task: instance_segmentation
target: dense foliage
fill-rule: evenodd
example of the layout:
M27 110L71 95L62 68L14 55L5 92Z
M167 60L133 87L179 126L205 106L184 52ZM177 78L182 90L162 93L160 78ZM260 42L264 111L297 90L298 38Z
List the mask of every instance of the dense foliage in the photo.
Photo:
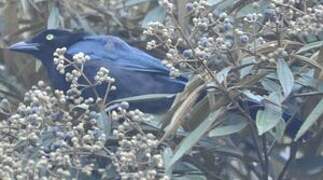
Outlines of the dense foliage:
M43 81L39 81L44 73L39 63L25 56L19 57L2 49L0 56L3 65L0 69L0 92L2 99L0 105L0 176L4 179L274 179L322 179L323 174L322 117L323 110L322 89L323 41L323 2L318 0L181 0L126 0L122 1L106 0L51 1L47 0L2 0L0 4L0 44L3 48L14 41L28 37L43 28L66 28L98 34L113 34L121 37L131 44L161 58L162 63L169 69L172 77L184 75L190 78L184 91L177 96L171 109L166 114L146 114L138 110L130 110L127 102L166 98L170 94L158 94L127 98L106 104L104 99L97 97L85 99L80 96L81 88L90 88L103 83L109 84L107 91L118 91L118 87L114 86L115 77L110 77L108 69L99 68L94 82L89 81L85 84L79 84L79 78L84 76L82 65L89 60L86 54L80 53L69 59L64 56L65 47L58 49L52 57L58 69L72 85L67 93L52 89ZM72 74L64 71L67 66L73 68Z

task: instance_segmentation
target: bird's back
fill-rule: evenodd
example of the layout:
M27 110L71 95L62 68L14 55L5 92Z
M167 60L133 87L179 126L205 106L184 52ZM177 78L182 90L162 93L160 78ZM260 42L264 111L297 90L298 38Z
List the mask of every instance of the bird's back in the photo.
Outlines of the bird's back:
M113 100L130 97L151 94L175 94L183 90L187 81L185 77L181 77L178 79L174 79L169 76L169 70L161 64L161 61L149 55L142 51L128 45L127 43L116 37L110 36L86 36L83 40L76 43L68 48L67 54L71 56L77 53L82 52L90 56L90 60L85 65L84 71L87 76L93 78L100 67L104 67L110 70L111 76L117 79L115 83L117 90L109 94L109 100ZM141 108L145 111L152 111L151 109L158 111L158 108L168 109L171 104L172 98L167 100L153 103L149 105L145 104L136 105ZM105 92L105 86L101 86L97 88L101 96ZM85 91L85 96L92 96L91 91ZM157 105L154 109L153 105Z

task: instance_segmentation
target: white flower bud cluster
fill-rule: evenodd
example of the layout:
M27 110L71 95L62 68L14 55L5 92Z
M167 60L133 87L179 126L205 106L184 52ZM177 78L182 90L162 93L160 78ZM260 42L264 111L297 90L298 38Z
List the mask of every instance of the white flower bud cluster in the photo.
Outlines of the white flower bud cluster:
M265 59L269 61L271 63L275 64L277 59L280 58L286 58L290 55L289 54L286 50L282 48L278 48L278 49L274 51L267 54L266 56L262 57L261 58L261 59Z
M323 31L323 5L317 5L313 7L307 9L307 14L305 15L299 15L296 20L292 21L290 21L290 25L288 29L288 31L290 34L294 34L296 35L301 33L301 34L305 35L312 34L317 35Z
M159 4L165 8L168 13L172 13L173 12L175 7L172 1L173 0L159 0Z
M11 106L8 100L9 99L4 98L2 100L1 98L0 105L0 109L4 112L8 112L8 114L11 110Z
M162 24L158 22L153 22L155 23L151 23L149 27L144 31L144 35L154 37L158 37L158 43L157 40L152 40L148 42L146 48L149 50L162 46L169 50L167 51L165 59L162 60L162 64L170 70L170 76L174 78L178 78L181 74L177 66L179 63L179 65L183 65L182 61L185 60L185 59L182 54L178 51L176 47L178 44L182 44L184 43L184 39L177 36L177 32L174 30L176 29L171 26L167 27Z
M107 88L109 88L106 93L116 90L118 88L112 84L116 81L113 77L109 76L109 70L104 67L100 67L97 72L97 74L93 77L87 77L86 71L84 71L86 63L90 60L90 56L87 55L81 52L74 55L71 60L67 59L64 55L66 48L58 48L54 54L54 62L57 66L56 68L61 74L65 74L65 80L70 83L70 87L67 91L67 98L71 100L77 104L81 104L84 99L82 96L82 92L86 89L91 89L96 92L95 86L103 85L108 85ZM94 97L97 100L101 99L104 97L99 97L99 93L92 92Z
M168 39L174 39L172 38L175 32L175 31L174 27L170 26L167 26L167 27L159 22L151 22L147 28L147 29L144 30L143 34L147 36L156 36L156 35L162 39L163 41L167 42Z
M174 78L179 77L180 75L180 71L176 68L176 64L180 64L179 63L183 58L174 46L174 44L178 44L183 43L183 39L181 38L175 38L173 37L175 33L174 29L170 27L165 27L165 26L161 24L156 22L157 23L151 23L149 27L144 31L144 35L155 37L158 37L158 39L163 42L157 42L156 40L152 40L148 42L146 48L149 50L162 46L163 46L170 50L166 53L166 56L162 63L164 65L170 70L170 76ZM175 43L173 39L177 39Z
M80 104L70 104L63 92L58 90L53 93L50 88L40 81L37 86L33 86L31 90L26 93L24 100L14 112L7 119L0 121L0 158L0 174L1 178L13 179L26 179L30 178L35 179L71 179L74 173L71 170L75 168L80 169L82 173L91 176L98 165L95 158L108 158L107 154L103 153L104 146L107 139L105 134L97 124L97 119L100 117L98 112L90 110L90 106L94 106L95 102L93 98L89 98ZM104 169L109 167L102 166L100 173ZM3 99L2 104L8 104ZM84 162L85 158L90 161Z
M84 64L86 61L90 60L90 56L86 55L82 52L78 52L80 53L75 54L73 57L74 62L78 64Z
M257 20L263 16L261 13L251 13L253 14L248 14L244 17L244 21L249 23L253 23L257 22Z
M187 11L191 11L193 10L196 16L197 15L201 13L204 13L207 9L209 6L208 2L205 0L198 0L200 1L195 1L191 3L192 2L187 3L186 6Z
M161 153L158 147L158 140L153 134L149 133L145 134L139 125L150 120L150 117L148 117L143 113L139 110L127 111L123 108L119 108L118 110L112 112L112 119L115 121L121 121L117 128L113 131L113 135L117 137L119 146L116 151L113 155L113 163L118 173L121 177L121 179L145 179L149 180L158 179L168 179L162 172L164 165L163 159L160 153Z
M130 177L137 177L133 179L145 179L150 180L157 179L157 177L161 177L165 176L159 171L164 167L164 165L162 157L157 149L158 141L153 134L137 134L137 135L125 138L119 139L119 146L114 156L115 157L113 163L117 171L120 175L122 179L127 179ZM128 135L124 134L124 138ZM127 130L127 125L124 129ZM122 132L126 133L125 131Z
M210 23L211 22L209 17L208 16L206 17L198 17L200 16L193 18L192 21L195 27L202 31L207 31L209 27Z
M183 58L181 57L176 49L170 49L166 55L165 59L164 60L163 59L161 63L170 70L170 77L176 78L180 76L180 72L179 71L175 66L174 64L178 63L173 61L174 59L179 60ZM176 57L178 58L175 58Z
M64 55L67 50L67 48L65 47L61 48L57 48L53 55L54 55L54 60L53 58L54 63L56 66L57 71L61 74L64 74L65 72L65 60L64 62L65 57Z
M109 70L104 67L101 67L94 78L94 79L98 85L100 85L105 82L109 83L111 84L115 82L115 79L109 76Z
M146 49L149 50L155 49L157 46L157 44L155 40L152 40L148 42L147 43Z
M112 120L117 121L125 117L129 117L132 120L136 122L143 122L147 120L147 118L144 113L137 109L135 110L127 111L127 109L129 106L130 105L126 102L121 102L116 110L112 111L111 116ZM118 136L118 132L116 129L114 132L114 135ZM120 127L122 127L121 125Z
M192 12L192 24L191 31L182 27L177 27L179 22L174 22L174 18L170 15L165 24L170 24L168 27L160 23L151 23L149 27L144 31L144 35L154 37L153 39L147 43L147 49L151 49L162 46L167 49L166 56L162 62L170 71L170 76L175 78L181 75L181 70L187 71L188 68L195 71L199 71L205 68L202 64L206 64L212 55L217 55L223 51L227 52L233 47L235 42L233 38L227 38L226 36L232 36L233 24L232 18L224 12L220 14L208 11L209 5L207 1L202 0L187 3L186 8L187 11ZM249 43L249 36L242 34L240 38L243 45ZM216 36L212 35L212 37L209 33L214 31L217 35ZM185 51L180 50L183 46L187 48ZM167 0L166 4L171 2Z

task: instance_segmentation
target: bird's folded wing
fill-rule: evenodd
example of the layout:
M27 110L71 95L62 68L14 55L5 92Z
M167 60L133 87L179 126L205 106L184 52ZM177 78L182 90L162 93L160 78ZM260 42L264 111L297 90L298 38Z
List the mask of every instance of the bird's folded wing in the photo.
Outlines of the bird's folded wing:
M108 64L116 64L120 67L126 70L137 71L151 73L156 73L160 74L169 75L169 70L157 59L149 55L142 51L130 46L125 42L117 37L111 36L87 36L83 40L76 43L69 48L67 52L71 56L77 53L82 52L90 56L91 59L96 60L101 60Z

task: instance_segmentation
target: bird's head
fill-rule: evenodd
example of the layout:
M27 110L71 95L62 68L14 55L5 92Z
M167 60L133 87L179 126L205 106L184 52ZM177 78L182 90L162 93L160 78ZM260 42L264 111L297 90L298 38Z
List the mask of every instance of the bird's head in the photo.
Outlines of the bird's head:
M30 39L25 41L19 42L14 44L9 47L10 50L30 54L44 61L44 57L47 56L52 56L56 49L58 48L65 47L69 48L68 47L78 41L81 40L85 33L76 33L64 30L53 29L47 30L42 31Z

